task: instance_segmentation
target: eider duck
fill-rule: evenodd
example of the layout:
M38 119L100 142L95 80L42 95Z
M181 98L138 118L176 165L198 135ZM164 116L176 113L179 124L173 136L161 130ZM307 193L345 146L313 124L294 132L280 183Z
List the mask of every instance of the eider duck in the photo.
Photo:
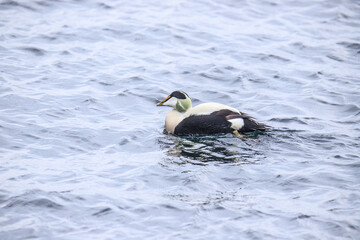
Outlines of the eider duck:
M169 106L175 108L167 114L165 121L165 128L168 133L182 136L185 135L204 135L224 133L233 133L240 137L243 136L239 133L246 133L256 131L265 131L265 125L257 122L247 115L241 112L236 109L220 103L205 103L192 107L192 103L190 98L185 92L179 91L174 91L162 101L156 105L159 106Z

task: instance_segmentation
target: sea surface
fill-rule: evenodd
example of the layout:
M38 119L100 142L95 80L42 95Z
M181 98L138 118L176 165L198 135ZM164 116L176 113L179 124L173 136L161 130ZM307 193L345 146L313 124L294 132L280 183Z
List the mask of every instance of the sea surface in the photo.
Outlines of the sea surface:
M190 239L272 239L277 240L298 239L360 239L360 1L350 0L188 0L152 1L131 0L0 0L0 240L35 239L77 240L90 239ZM270 127L265 134L242 139L230 135L178 137L164 132L164 120L169 108L155 106L175 89L185 91L192 99L194 105L206 102L219 102L236 108Z

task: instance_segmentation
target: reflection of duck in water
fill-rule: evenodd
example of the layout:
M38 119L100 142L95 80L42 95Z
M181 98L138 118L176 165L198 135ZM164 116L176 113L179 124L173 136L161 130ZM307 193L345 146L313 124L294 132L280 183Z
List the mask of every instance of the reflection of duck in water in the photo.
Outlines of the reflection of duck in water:
M172 133L178 135L210 134L225 133L233 133L240 136L240 133L246 133L256 131L258 130L263 131L265 130L265 125L257 122L247 115L229 106L217 103L204 103L194 107L193 108L191 100L186 93L179 91L174 91L156 106L170 106L175 108L167 114L165 121L165 128L168 133Z
M189 163L199 165L214 161L224 163L253 164L265 158L264 154L262 150L264 146L263 141L260 148L258 148L260 139L258 140L243 141L239 142L234 138L230 138L225 135L219 136L208 135L200 136L188 136L180 138L172 135L166 135L168 136L158 138L158 143L169 158L165 158L168 161L179 164Z

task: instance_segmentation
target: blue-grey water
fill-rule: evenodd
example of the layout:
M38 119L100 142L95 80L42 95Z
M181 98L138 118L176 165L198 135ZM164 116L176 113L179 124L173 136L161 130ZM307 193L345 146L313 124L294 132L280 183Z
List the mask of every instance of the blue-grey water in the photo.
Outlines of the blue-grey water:
M127 1L95 0L0 0L0 239L233 239L360 239L360 2L351 0L315 0L293 1L271 0ZM196 104L211 101L233 106L271 127L268 133L252 138L239 139L231 135L192 137L179 137L162 133L168 108L156 108L156 103L175 90L186 91Z

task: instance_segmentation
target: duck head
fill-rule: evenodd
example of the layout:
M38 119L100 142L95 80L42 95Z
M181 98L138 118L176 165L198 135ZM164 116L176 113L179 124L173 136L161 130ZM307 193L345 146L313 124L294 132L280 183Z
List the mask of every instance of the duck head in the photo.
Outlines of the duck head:
M185 112L192 107L192 103L191 100L188 95L184 92L178 91L174 91L162 101L156 105L159 106L168 106L172 107L178 111L179 112Z

